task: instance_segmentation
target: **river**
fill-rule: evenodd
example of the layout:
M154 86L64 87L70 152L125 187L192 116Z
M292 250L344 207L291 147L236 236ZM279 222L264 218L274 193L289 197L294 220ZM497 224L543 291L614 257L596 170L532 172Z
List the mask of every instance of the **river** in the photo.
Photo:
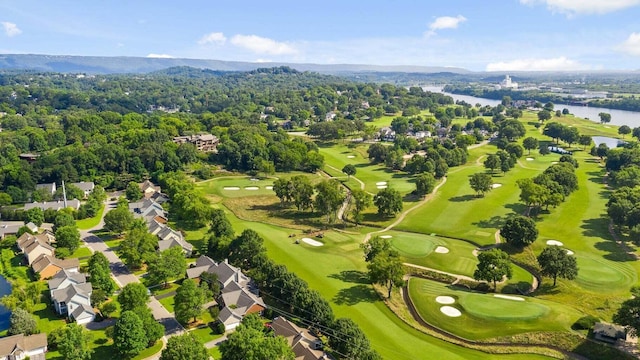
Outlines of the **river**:
M0 331L4 330L9 328L10 323L9 322L9 318L11 313L10 310L0 305ZM11 285L4 277L0 276L0 298L11 293Z
M620 126L621 125L626 125L632 128L640 127L640 112L629 111L612 109L571 105L556 104L555 109L560 110L567 108L572 115L591 120L595 122L599 122L599 112L605 112L611 114L611 124ZM443 92L441 87L427 86L429 87L423 87L424 90L434 92L440 92L452 97L456 101L461 100L473 105L478 103L484 106L488 105L495 106L501 103L501 101L464 95L460 95Z

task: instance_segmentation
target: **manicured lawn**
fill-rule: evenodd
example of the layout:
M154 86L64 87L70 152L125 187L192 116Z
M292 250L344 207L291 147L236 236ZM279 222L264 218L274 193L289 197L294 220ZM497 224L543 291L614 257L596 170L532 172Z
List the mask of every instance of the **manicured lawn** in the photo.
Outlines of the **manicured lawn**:
M221 177L199 183L198 187L202 189L205 193L213 193L220 196L230 198L263 195L272 195L274 194L273 190L266 188L273 186L274 179L270 178L266 179L255 178L255 182L252 178L247 176L233 176L231 177Z
M116 238L114 239L113 239L105 241L103 242L112 250L117 250L119 247L122 240L121 238Z
M343 234L334 237L332 232L327 232L322 240L325 245L321 247L313 247L302 243L295 245L287 236L290 230L260 223L242 222L230 214L229 217L237 231L247 228L254 229L264 237L270 257L279 263L285 264L288 268L310 284L311 288L317 290L330 301L337 317L349 317L359 324L370 340L374 349L380 352L384 359L412 359L423 358L427 353L431 358L454 359L492 359L496 358L525 359L537 358L527 355L496 356L456 346L430 337L412 328L401 320L387 308L366 280L365 267L361 251L358 246L361 240L361 236L354 237Z
M215 348L208 349L208 353L213 359L217 360L221 359L221 354L218 347L213 347Z
M174 300L174 296L169 296L171 297L164 298L160 300L158 300L163 306L165 309L171 313L175 312L174 311L174 304L175 304Z
M84 246L80 246L75 252L68 257L71 258L78 258L89 257L91 256L91 252L90 249Z
M105 207L103 203L95 217L78 220L76 222L77 227L81 230L85 230L90 229L98 225L102 216Z
M460 336L471 339L482 339L534 331L571 331L570 327L581 315L578 311L568 306L529 297L517 296L521 301L496 297L492 294L487 294L468 291L432 281L418 278L411 278L409 285L409 293L421 317L430 323ZM450 317L442 313L440 309L443 305L436 301L436 296L449 296L455 298L455 304L447 305L456 308L463 314L459 317Z
M203 344L221 337L223 335L214 333L212 329L208 326L192 330L188 331L197 338Z

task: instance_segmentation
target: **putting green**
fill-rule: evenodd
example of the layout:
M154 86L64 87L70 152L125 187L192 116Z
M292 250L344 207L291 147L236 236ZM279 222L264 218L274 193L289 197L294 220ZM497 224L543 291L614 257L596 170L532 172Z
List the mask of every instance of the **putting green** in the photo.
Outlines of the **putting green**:
M626 286L629 287L635 282L636 277L632 270L623 264L618 264L610 261L606 261L594 258L581 256L576 258L579 270L576 282L586 289L597 290L607 286L614 288Z
M251 178L244 176L235 176L231 177L227 177L215 178L209 181L197 183L197 187L205 193L211 193L226 198L235 198L252 196L275 195L274 191L269 187L273 186L274 179L259 179L251 180Z
M433 325L460 336L470 339L483 339L535 331L570 331L570 327L582 314L569 306L529 297L523 297L524 301L519 301L494 297L493 294L488 294L473 292L433 281L412 277L409 281L409 294L419 314L424 320ZM440 311L441 305L435 300L439 296L451 296L457 300L454 304L449 305L461 311L462 315L456 318L448 317Z
M435 238L428 236L423 236L404 233L396 233L391 240L391 244L402 256L409 257L422 257L430 254L440 242Z

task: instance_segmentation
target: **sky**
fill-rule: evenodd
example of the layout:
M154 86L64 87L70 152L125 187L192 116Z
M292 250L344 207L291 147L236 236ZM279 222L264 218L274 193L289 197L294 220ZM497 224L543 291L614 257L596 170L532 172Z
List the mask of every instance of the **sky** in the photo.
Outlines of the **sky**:
M0 0L0 53L101 56L167 57L258 62L443 66L458 67L476 71L629 70L640 69L640 0L333 0L311 1L258 0L254 1L204 0L112 0L100 1L56 0Z

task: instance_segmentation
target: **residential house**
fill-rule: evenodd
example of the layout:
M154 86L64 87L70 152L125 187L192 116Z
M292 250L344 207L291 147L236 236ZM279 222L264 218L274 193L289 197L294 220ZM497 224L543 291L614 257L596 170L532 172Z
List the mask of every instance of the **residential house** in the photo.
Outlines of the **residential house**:
M56 210L57 211L61 209L68 208L72 208L78 210L80 206L80 201L76 199L72 199L74 200L60 201L62 200L39 203L38 202L28 203L24 205L24 211L34 208L40 208L44 211L50 209Z
M51 242L55 242L55 237L49 233L33 235L25 231L17 240L17 246L24 254L28 265L32 265L41 255L54 256L55 248L51 246Z
M79 260L76 258L63 259L58 259L52 256L43 254L38 257L31 265L32 269L35 273L39 275L40 280L51 278L61 271L66 270L70 272L79 272Z
M160 193L161 192L161 188L160 186L156 186L154 183L149 180L145 180L145 181L139 184L141 190L145 199L149 199L150 197L156 193Z
M62 270L53 276L48 282L50 292L50 296L55 311L60 315L66 315L71 319L82 325L94 320L95 313L91 304L91 298L92 288L91 283L87 283L85 275L76 271Z
M12 221L13 222L0 222L0 240L3 240L6 236L17 235L18 232L21 227L25 225L23 224L25 223Z
M614 344L619 340L626 341L627 337L627 332L624 326L617 325L603 322L599 322L594 325L593 330L593 335L595 339L601 341Z
M133 213L134 217L139 218L143 218L148 224L155 220L161 223L165 224L168 220L166 211L162 207L161 205L150 199L144 199L137 202L129 203L129 210Z
M51 183L36 184L36 191L42 190L52 196L56 193L57 189L55 182Z
M149 232L154 235L158 236L159 240L158 245L158 250L163 251L175 246L181 246L186 256L191 256L193 249L193 245L186 241L181 233L170 228L170 227L155 220L152 220L149 224Z
M295 360L318 360L331 359L321 350L323 346L322 341L312 334L309 330L299 327L285 318L283 317L275 317L270 325L275 334L275 335L284 337L289 345L292 349L295 355Z
M219 320L225 325L225 329L229 330L233 329L239 325L243 317L252 313L261 313L266 307L262 299L258 296L258 292L250 278L243 274L241 270L229 264L226 260L219 263L204 255L199 257L193 267L187 269L187 277L193 279L198 279L204 272L216 274L221 287L221 294L217 300L217 302L221 309L219 316Z
M36 225L32 222L30 222L26 224L25 225L29 231L33 233L37 233L39 229L37 225Z
M204 134L199 134L184 136L174 137L172 142L179 144L186 143L190 143L196 146L199 151L208 152L212 152L216 151L217 145L219 140L216 136L211 134L203 133Z
M83 191L85 200L91 193L92 193L95 188L95 186L94 182L80 182L76 183L70 183L70 185L72 185L78 188Z
M396 136L396 132L394 131L389 127L384 127L380 128L377 134L378 139L384 141L394 141Z
M48 345L46 333L40 333L27 336L21 334L0 338L0 360L23 360L27 358L34 360L44 360Z
M169 201L169 199L168 195L165 194L160 192L156 192L149 197L149 199L161 205Z

